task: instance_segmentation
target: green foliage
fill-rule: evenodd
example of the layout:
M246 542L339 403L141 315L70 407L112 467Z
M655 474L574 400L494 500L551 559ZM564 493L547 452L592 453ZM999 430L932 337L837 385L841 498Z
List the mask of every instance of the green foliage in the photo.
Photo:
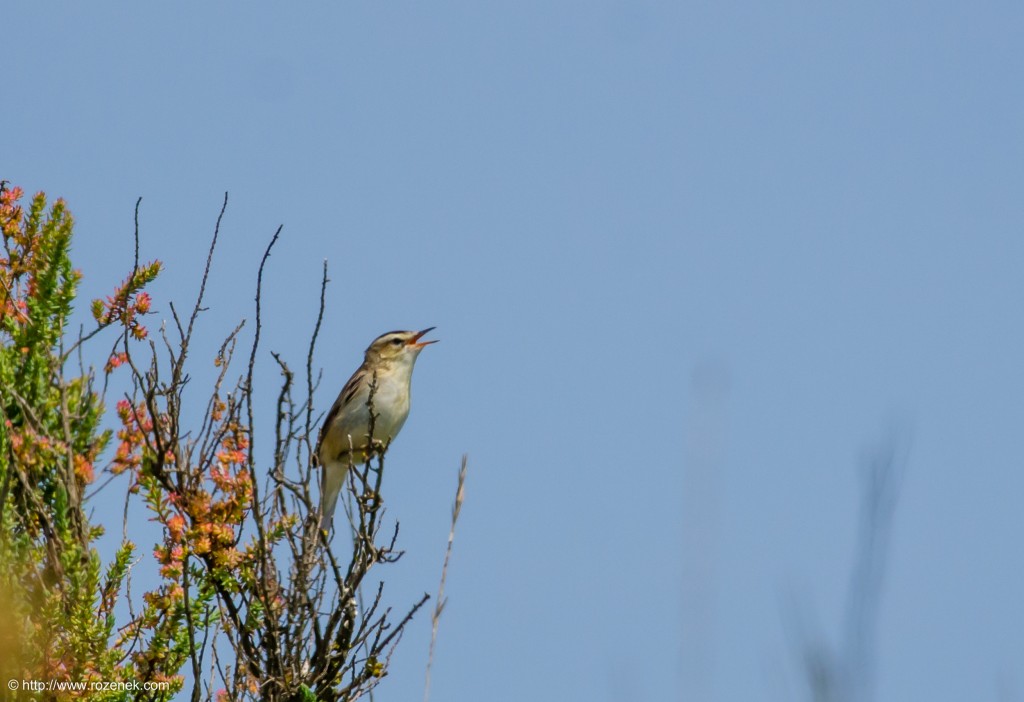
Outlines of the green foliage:
M73 268L70 257L73 220L63 200L49 206L42 192L32 198L26 213L20 204L22 190L0 188L0 231L4 240L0 267L0 564L0 679L116 682L138 679L138 672L122 647L111 644L117 632L115 607L129 570L135 546L123 542L113 560L105 569L93 545L103 530L89 523L83 507L85 489L94 480L94 464L112 436L101 428L104 407L89 370L66 376L65 333L81 274ZM100 327L117 322L137 338L140 288L155 277L160 264L150 264L132 275L101 308ZM88 698L123 699L127 694L122 691Z

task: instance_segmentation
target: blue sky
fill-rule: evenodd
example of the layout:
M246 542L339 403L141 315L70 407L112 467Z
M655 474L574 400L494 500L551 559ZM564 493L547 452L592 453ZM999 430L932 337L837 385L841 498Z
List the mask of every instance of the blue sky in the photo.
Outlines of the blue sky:
M77 219L75 253L87 297L105 294L130 268L133 205L141 195L143 257L164 259L168 269L153 291L157 310L190 303L224 191L231 193L202 329L209 351L251 306L259 255L279 223L285 231L268 270L264 347L299 362L315 318L320 267L327 258L332 282L317 361L326 374L318 403L325 410L377 333L436 325L438 339L417 364L412 414L388 462L389 513L401 521L407 557L387 574L396 605L436 588L459 457L468 451L472 463L433 674L433 700L792 700L805 692L792 634L796 618L830 641L838 641L856 532L859 458L894 427L909 451L878 625L877 701L1024 699L1024 567L1023 374L1024 152L1024 9L1010 2L718 3L523 2L352 3L296 8L280 3L103 6L96 3L5 7L2 178L67 199ZM421 696L430 622L420 617L403 642L379 697L402 700Z

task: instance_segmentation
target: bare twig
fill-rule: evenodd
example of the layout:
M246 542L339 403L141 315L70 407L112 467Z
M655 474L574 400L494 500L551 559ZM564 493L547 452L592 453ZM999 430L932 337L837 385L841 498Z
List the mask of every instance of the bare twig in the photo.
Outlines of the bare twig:
M186 334L182 342L181 359L184 361L192 334L195 321L202 308L202 304L216 246L220 227L228 202L228 193L225 192L221 209L216 222L213 236L211 240L196 302L190 317Z
M324 315L326 290L328 282L328 261L324 259L318 313L308 349L306 371L308 399L306 405L306 443L309 444L309 440L312 435L312 422L314 387L312 368L315 348Z
M452 514L446 549L435 607L432 617L432 627L428 658L425 675L424 702L429 702L430 682L431 671L434 655L440 618L447 601L444 595L445 583L452 550L456 526L461 510L464 498L465 481L468 467L468 455L463 455L457 481L457 488L452 510Z
M893 519L907 460L906 446L893 432L871 450L865 458L862 479L861 512L857 545L848 587L843 637L839 646L832 648L822 637L810 635L801 626L799 648L811 699L815 702L868 702L873 696L875 630L877 623Z

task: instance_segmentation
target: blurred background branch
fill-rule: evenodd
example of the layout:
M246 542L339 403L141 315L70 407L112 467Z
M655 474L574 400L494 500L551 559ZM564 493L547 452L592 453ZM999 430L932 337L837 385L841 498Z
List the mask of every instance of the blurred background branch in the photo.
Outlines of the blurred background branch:
M865 454L861 462L860 479L860 508L853 562L849 578L841 637L837 646L831 648L820 634L806 635L800 643L801 658L811 700L815 702L871 702L874 698L875 671L877 654L877 631L894 518L907 463L907 446L896 431L892 430Z

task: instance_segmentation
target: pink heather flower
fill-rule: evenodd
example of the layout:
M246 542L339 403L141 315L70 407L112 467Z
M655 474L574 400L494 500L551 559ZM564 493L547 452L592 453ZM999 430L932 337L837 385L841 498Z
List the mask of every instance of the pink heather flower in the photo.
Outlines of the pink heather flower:
M0 193L0 204L9 205L23 196L23 190L20 186L15 186Z
M183 535L185 527L185 520L183 516L179 514L176 514L169 519L167 523L167 527L172 539L179 540Z
M124 351L119 353L112 354L109 359L105 367L106 372L110 372L114 369L119 367L127 362L127 355Z
M94 468L92 463L79 456L75 456L75 472L78 477L86 483L91 483L94 479Z

